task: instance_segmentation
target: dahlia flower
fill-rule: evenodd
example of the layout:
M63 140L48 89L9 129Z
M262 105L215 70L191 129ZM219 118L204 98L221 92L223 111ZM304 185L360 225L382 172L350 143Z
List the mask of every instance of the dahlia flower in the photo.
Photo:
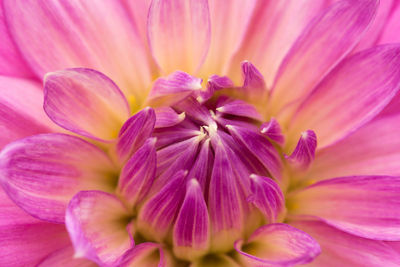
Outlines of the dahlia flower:
M317 266L400 266L400 120L398 91L400 87L400 51L399 36L400 6L396 0L282 0L276 1L160 0L126 1L2 0L0 16L0 113L0 184L0 266L192 266L293 266L305 264Z

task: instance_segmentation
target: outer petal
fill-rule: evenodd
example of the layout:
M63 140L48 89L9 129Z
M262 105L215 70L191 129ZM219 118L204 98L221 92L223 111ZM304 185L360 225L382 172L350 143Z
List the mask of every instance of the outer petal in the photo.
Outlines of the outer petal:
M96 69L103 72L117 83L127 96L133 96L141 98L146 94L146 89L150 82L151 76L144 46L138 35L138 32L120 1L108 0L97 2L87 0L75 1L17 0L4 0L5 15L11 34L27 61L40 79L47 72L74 67L84 67Z
M327 1L323 0L315 0L311 6L309 0L299 0L295 1L287 0L281 1L259 1L254 8L254 12L245 34L241 39L240 46L231 62L231 68L229 77L233 77L236 83L240 83L240 62L247 60L251 61L261 72L265 79L267 86L271 86L279 66L281 62L293 43L304 28L310 21L325 5Z
M280 67L270 101L273 114L275 115L280 112L283 107L307 96L322 78L325 75L347 54L351 51L361 38L361 34L365 31L372 20L377 9L378 4L376 0L367 0L365 1L339 1L312 21L299 37L284 60Z
M186 192L186 195L176 220L173 232L174 254L178 257L183 259L192 260L203 255L208 251L210 243L210 228L207 207L200 185L196 179L192 179L188 181Z
M79 138L62 134L45 134L29 137L12 143L5 147L0 154L0 162L1 182L5 190L12 200L29 213L34 216L47 221L62 223L64 219L65 209L69 201L74 194L83 189L90 189L113 190L113 167L105 153L93 145Z
M302 216L305 215L319 217L327 223L341 230L361 237L379 240L400 241L400 177L388 176L355 176L353 177L347 177L337 178L321 181L293 194L287 201L288 205L289 214Z
M391 267L399 266L400 260L400 254L394 250L384 242L362 238L341 231L320 221L294 221L289 223L305 231L318 241L322 249L322 253L309 266L325 266L329 267L344 266L364 266L366 265L376 267L386 266Z
M204 0L153 0L150 7L148 19L148 35L153 55L163 71L168 74L178 69L191 73L195 72L203 62L207 53L210 43L210 18L208 5L208 1Z
M297 135L302 131L306 129L313 129L318 137L319 147L320 148L332 143L345 136L371 119L381 111L389 102L394 97L400 86L400 46L392 45L381 46L361 52L345 60L339 65L322 81L308 98L301 105L292 121L289 132L290 136Z
M76 68L50 73L46 75L44 83L44 91L45 97L44 108L49 117L56 123L62 127L75 133L91 138L99 140L108 140L116 138L119 130L125 120L129 117L130 111L129 105L122 93L114 82L104 75L99 72L90 69Z
M34 77L34 75L22 57L10 35L5 19L4 14L2 3L0 3L0 38L1 42L0 47L0 75L14 76L21 77Z
M70 242L67 233L62 225L44 222L30 216L13 203L0 187L0 266L34 266L44 257L56 250L67 246Z
M126 228L129 217L129 213L122 203L113 195L99 191L82 191L75 195L69 204L66 213L66 226L75 249L75 257L85 257L101 265L103 264L113 266L125 252L133 246L133 242Z
M393 8L392 12L387 22L380 38L379 41L380 44L391 43L396 43L400 42L400 37L398 33L400 26L400 6L397 2L396 4L398 5L394 8Z
M304 232L286 224L270 224L259 228L252 234L246 243L247 249L243 244L243 240L240 240L235 243L235 249L241 254L240 258L245 266L292 266L307 263L311 261L320 254L321 250L319 245L314 239Z
M99 266L93 262L86 259L76 258L74 258L74 250L72 246L68 246L68 247L58 250L50 254L40 262L37 266L38 267L51 267L58 266L79 267L94 267Z
M28 136L41 133L52 132L53 130L58 128L46 115L43 110L43 94L39 83L29 80L0 76L0 129L1 133L0 138L0 148L12 141Z
M375 119L352 134L333 145L325 148L319 151L311 168L304 178L312 180L319 180L336 177L351 175L370 175L374 174L387 175L400 175L400 141L398 133L400 132L400 114L384 117Z

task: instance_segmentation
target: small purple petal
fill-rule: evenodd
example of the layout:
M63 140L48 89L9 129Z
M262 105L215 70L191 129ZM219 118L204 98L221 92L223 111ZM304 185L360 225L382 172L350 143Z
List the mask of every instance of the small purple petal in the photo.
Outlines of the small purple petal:
M208 251L210 243L210 228L207 207L200 185L196 179L190 179L187 184L186 195L180 210L174 227L173 234L174 254L181 259L192 260L203 255Z
M207 139L202 143L199 154L198 153L197 158L190 171L188 175L189 178L193 178L197 179L204 193L206 190L206 185L208 181L207 179L211 174L212 165L213 161L213 156L210 145L210 139Z
M125 199L132 206L141 201L149 191L155 177L156 169L156 153L155 146L156 138L149 138L145 143L127 162L122 170L120 175L118 187L118 191Z
M242 88L247 91L247 93L254 95L259 95L259 96L266 91L266 86L263 75L261 74L253 64L247 61L246 61L241 64L244 79Z
M116 149L121 162L125 162L127 160L137 151L151 135L153 131L156 119L154 110L150 106L140 111L136 114L127 120L120 130Z
M207 86L205 91L199 91L199 95L196 99L198 102L203 103L211 98L216 91L227 88L230 88L234 86L233 82L227 77L225 76L211 75L213 76L210 76L207 82Z
M278 122L273 118L271 118L270 121L267 122L262 124L261 127L261 133L267 137L271 140L277 143L282 146L285 142L285 137L282 132L281 128Z
M155 128L159 128L170 127L180 123L181 122L185 119L185 113L183 112L179 114L176 113L172 108L168 107L160 107L155 109L155 110L156 117Z
M290 156L286 156L286 158L293 167L304 170L308 168L314 160L315 157L315 153L317 145L317 137L314 131L308 130L300 134L301 136L298 142L296 147Z
M244 117L252 119L261 121L262 117L254 107L253 105L248 104L245 102L241 100L235 100L218 107L215 109L219 112L226 114Z

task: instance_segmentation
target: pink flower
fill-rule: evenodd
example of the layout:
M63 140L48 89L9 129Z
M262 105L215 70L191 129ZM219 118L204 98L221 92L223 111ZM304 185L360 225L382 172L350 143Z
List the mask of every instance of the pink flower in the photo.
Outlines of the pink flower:
M398 30L400 11L397 1L356 0L336 1L223 1L189 0L117 1L41 1L3 0L0 11L0 87L0 129L0 182L3 189L0 193L0 266L283 266L306 264L321 266L397 266L400 262L400 149L399 127L400 50Z

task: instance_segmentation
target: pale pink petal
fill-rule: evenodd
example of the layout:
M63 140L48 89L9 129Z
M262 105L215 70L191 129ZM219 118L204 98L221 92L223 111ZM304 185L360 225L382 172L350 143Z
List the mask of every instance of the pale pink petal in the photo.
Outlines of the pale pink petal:
M393 267L398 266L400 261L400 254L394 250L385 242L362 238L341 231L320 221L292 221L290 224L310 234L321 246L322 252L309 266L324 266L329 267L345 266L347 267L360 266L383 267L381 266Z
M58 266L79 267L94 267L98 266L98 265L91 261L86 259L80 258L74 258L74 249L72 246L68 246L68 247L60 249L50 254L40 262L37 266L38 267L51 267Z
M2 3L0 3L0 41L1 39L0 48L0 75L12 76L21 77L34 77L34 75L22 57L10 35L5 19L4 14Z
M44 109L48 116L57 124L66 129L78 134L91 138L99 140L110 140L116 138L121 127L130 114L130 109L126 99L115 83L107 77L101 73L90 69L77 68L53 72L46 75L44 83Z
M130 158L124 166L121 172L118 182L118 193L123 196L130 206L133 206L144 198L152 185L156 172L156 161L155 138L150 138L145 142L141 148L137 150L135 154Z
M156 117L155 128L159 128L170 127L178 124L184 120L185 118L185 113L183 112L179 114L175 112L172 108L168 107L160 107L155 109Z
M66 213L65 223L75 250L75 258L85 257L101 265L111 265L116 264L121 256L128 250L133 247L134 243L126 229L129 216L130 216L128 209L114 195L99 191L81 191L73 197L68 206Z
M184 72L180 71L176 71L164 78L160 78L156 80L152 88L148 97L148 101L153 105L160 106L170 106L179 102L195 92L197 92L202 89L201 82L202 84L202 79L192 76Z
M13 38L29 64L40 79L48 72L74 67L83 67L97 69L113 79L127 96L133 97L131 102L140 101L147 92L151 79L149 64L143 43L134 24L131 20L121 1L106 0L93 2L88 0L75 1L17 0L4 0L5 17Z
M319 255L321 251L319 244L310 236L306 233L291 226L286 224L269 224L259 228L250 236L246 242L239 240L235 243L235 248L240 254L240 258L244 265L245 266L294 266L300 264L304 264L312 261L315 257Z
M69 245L70 241L63 225L44 222L30 216L12 202L0 187L0 266L35 266L40 260L56 250Z
M137 267L141 266L146 267L173 267L169 261L168 257L160 245L155 243L146 242L138 245L126 252L117 266L118 267Z
M296 169L303 170L307 169L313 162L315 158L315 153L317 146L317 137L313 130L306 130L308 131L302 132L298 142L294 150L290 155L291 156L286 156L287 161L292 167Z
M0 139L0 148L8 143L21 138L35 134L51 132L61 128L56 125L48 118L43 110L43 92L41 89L41 85L37 82L29 80L0 76L0 130L1 134Z
M208 1L204 0L153 0L150 7L148 18L148 36L153 55L155 59L163 71L167 74L177 70L181 70L190 73L194 73L202 64L209 48L211 32L210 27L210 16L209 12Z
M320 180L335 177L354 175L370 175L374 174L387 175L400 175L400 141L399 137L400 127L400 114L398 114L373 120L352 134L333 145L320 150L317 154L315 160L305 178L312 180Z
M256 66L264 76L267 86L271 86L281 61L304 28L313 18L321 10L327 6L326 0L315 0L312 4L307 0L282 0L278 1L258 1L254 8L254 12L248 26L245 18L242 26L247 28L245 35L241 38L241 42L238 51L232 60L229 77L232 77L236 83L240 83L240 63L245 60L248 60ZM249 8L247 5L242 8ZM236 23L243 23L240 20Z
M281 190L277 184L270 178L253 174L250 175L251 187L251 193L247 199L250 202L256 206L264 216L266 222L271 223L275 223L285 212L284 196Z
M135 0L123 0L122 3L128 11L131 16L131 18L135 24L136 28L140 35L141 39L147 43L147 30L146 28L149 9L151 4L152 0L143 0L139 1Z
M208 251L210 243L210 227L207 206L199 183L195 178L188 181L185 198L183 202L175 223L173 231L173 244L174 253L178 258L190 260L191 261L206 254Z
M244 36L257 3L257 0L248 0L244 1L240 0L220 1L214 1L209 1L211 25L211 42L209 51L205 62L201 69L200 73L202 77L207 77L213 74L226 74L229 62L234 52L238 49Z
M365 1L341 1L336 3L313 20L302 33L290 50L280 66L275 83L270 101L271 105L270 110L276 115L287 105L294 104L290 107L290 111L286 110L284 112L293 112L300 103L300 100L304 99L330 70L336 65L351 51L361 38L361 34L365 31L372 20L377 9L377 0L367 0Z
M304 189L293 193L287 200L289 214L300 216L314 216L341 230L361 237L379 240L400 241L400 177L390 176L351 176L349 177L335 178L318 182Z
M400 6L397 2L397 6L393 9L382 33L378 43L382 44L389 43L396 43L400 42L400 37L399 33L400 25Z
M312 129L318 137L319 148L326 146L344 137L373 118L387 105L397 92L400 86L400 46L394 45L387 45L374 48L361 52L343 61L319 84L313 92L301 105L292 121L289 131L290 136L298 136L299 133L307 129Z
M79 191L85 189L96 189L110 191L114 189L113 185L115 177L113 165L105 153L95 146L79 138L63 134L42 134L15 141L4 148L0 154L0 180L5 190L12 200L33 216L48 221L60 223L64 222L65 209L72 196Z
M147 107L137 113L126 121L119 131L117 144L116 147L117 153L121 163L123 163L131 157L145 142L151 135L153 131L156 119L154 109Z

